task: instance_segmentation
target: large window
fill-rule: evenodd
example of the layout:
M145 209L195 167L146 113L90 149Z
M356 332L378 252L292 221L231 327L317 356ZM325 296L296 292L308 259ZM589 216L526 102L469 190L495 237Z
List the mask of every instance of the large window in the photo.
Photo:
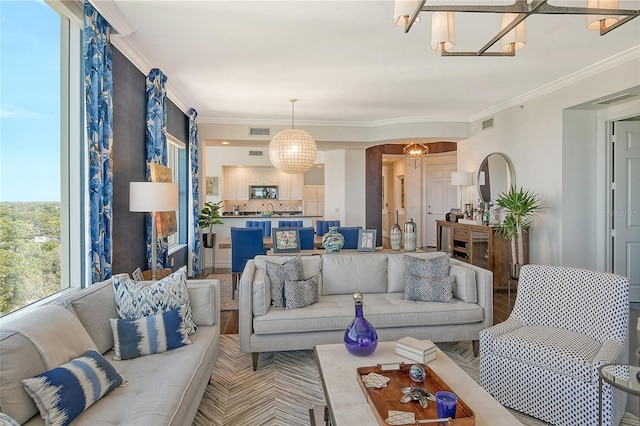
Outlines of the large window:
M180 141L176 138L169 134L167 134L167 165L172 171L172 181L179 184L180 189L183 185L180 181L181 169L180 171L181 158L184 154L185 144ZM176 213L176 222L178 225L177 232L168 237L168 245L170 249L175 247L181 242L180 227L180 207L183 203L179 203L179 209Z
M0 1L0 90L2 94L0 108L0 316L68 288L71 282L82 283L81 235L82 165L80 150L80 29L43 2L27 0L14 2Z

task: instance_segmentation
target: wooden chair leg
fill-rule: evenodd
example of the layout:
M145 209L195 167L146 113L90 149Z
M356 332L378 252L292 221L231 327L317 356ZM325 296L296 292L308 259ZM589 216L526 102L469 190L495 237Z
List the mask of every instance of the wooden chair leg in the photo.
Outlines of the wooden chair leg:
M237 286L238 274L236 273L232 273L232 300L236 299L235 298L235 294Z
M472 343L473 349L473 353L474 357L478 357L479 355L479 340L473 340Z
M253 352L251 353L252 361L252 365L253 371L257 371L259 356L259 352Z

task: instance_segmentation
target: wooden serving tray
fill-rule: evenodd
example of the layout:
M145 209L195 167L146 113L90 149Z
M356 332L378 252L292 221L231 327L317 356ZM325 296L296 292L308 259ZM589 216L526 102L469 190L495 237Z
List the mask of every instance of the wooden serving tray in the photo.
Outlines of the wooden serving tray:
M416 420L416 424L425 424L420 421L438 419L435 401L430 401L426 409L422 408L418 401L411 401L403 404L400 399L403 395L400 389L410 386L416 386L421 387L433 394L441 390L453 392L449 386L427 365L421 363L427 374L423 383L414 382L409 376L409 370L412 364L396 363L389 369L382 365L357 368L357 379L374 414L380 425L387 425L388 411L391 410L413 412ZM445 424L459 426L475 426L475 415L471 408L459 397L456 412L456 418ZM367 388L362 380L362 376L373 372L378 373L391 379L385 388Z

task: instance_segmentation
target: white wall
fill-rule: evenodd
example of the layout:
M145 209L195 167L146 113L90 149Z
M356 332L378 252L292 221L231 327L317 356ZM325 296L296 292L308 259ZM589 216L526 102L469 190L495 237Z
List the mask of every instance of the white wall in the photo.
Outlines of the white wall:
M582 130L564 132L565 126L580 125L584 118L579 114L567 114L567 123L563 124L565 110L589 101L640 85L640 59L637 58L515 107L494 114L494 127L481 131L481 119L472 123L472 136L468 139L458 143L458 169L477 172L482 159L491 152L502 152L511 158L515 168L517 186L530 189L538 193L547 209L535 219L530 242L530 263L564 264L563 254L582 251L584 241L594 241L601 230L592 216L582 214L583 209L594 210L603 207L589 197L580 198L580 205L574 206L568 203L577 201L574 194L586 194L603 188L593 188L593 179L572 179L570 188L563 185L563 179L576 173L582 176L593 166L593 159L602 164L605 160L594 153L602 151L592 143L586 143ZM595 269L602 263L592 264L593 258L580 263ZM563 231L563 224L569 220L579 221L579 225L573 224ZM576 262L576 255L567 256L567 261ZM600 249L598 257L605 256ZM467 191L465 195L470 198L471 193Z
M345 153L345 195L345 226L361 226L365 227L366 211L366 202L365 198L366 188L366 154L364 150L346 150Z
M348 226L345 215L346 203L346 188L347 184L345 167L346 163L346 159L345 150L325 151L325 220L340 220L343 226Z
M564 110L563 115L563 158L569 160L564 162L562 173L562 201L566 207L562 214L562 239L563 243L562 258L562 264L566 266L589 268L593 268L597 263L595 218L597 214L596 203L596 192L597 183L595 171L597 167L596 149L597 115L596 111L582 110ZM586 224L594 227L594 232L583 232ZM581 187L590 189L585 191L576 190Z

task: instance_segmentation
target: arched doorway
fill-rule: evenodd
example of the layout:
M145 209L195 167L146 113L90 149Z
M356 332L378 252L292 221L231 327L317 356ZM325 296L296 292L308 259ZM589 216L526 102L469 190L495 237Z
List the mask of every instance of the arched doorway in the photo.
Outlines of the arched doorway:
M382 163L383 155L387 154L394 155L402 155L402 151L406 143L401 144L386 144L374 146L366 149L366 177L365 181L366 185L366 210L365 214L366 222L366 229L377 229L376 238L376 246L382 246L382 225L383 221L382 214L383 208L382 193L383 189L382 168ZM454 142L435 142L426 144L429 149L429 155L457 151L457 144Z

